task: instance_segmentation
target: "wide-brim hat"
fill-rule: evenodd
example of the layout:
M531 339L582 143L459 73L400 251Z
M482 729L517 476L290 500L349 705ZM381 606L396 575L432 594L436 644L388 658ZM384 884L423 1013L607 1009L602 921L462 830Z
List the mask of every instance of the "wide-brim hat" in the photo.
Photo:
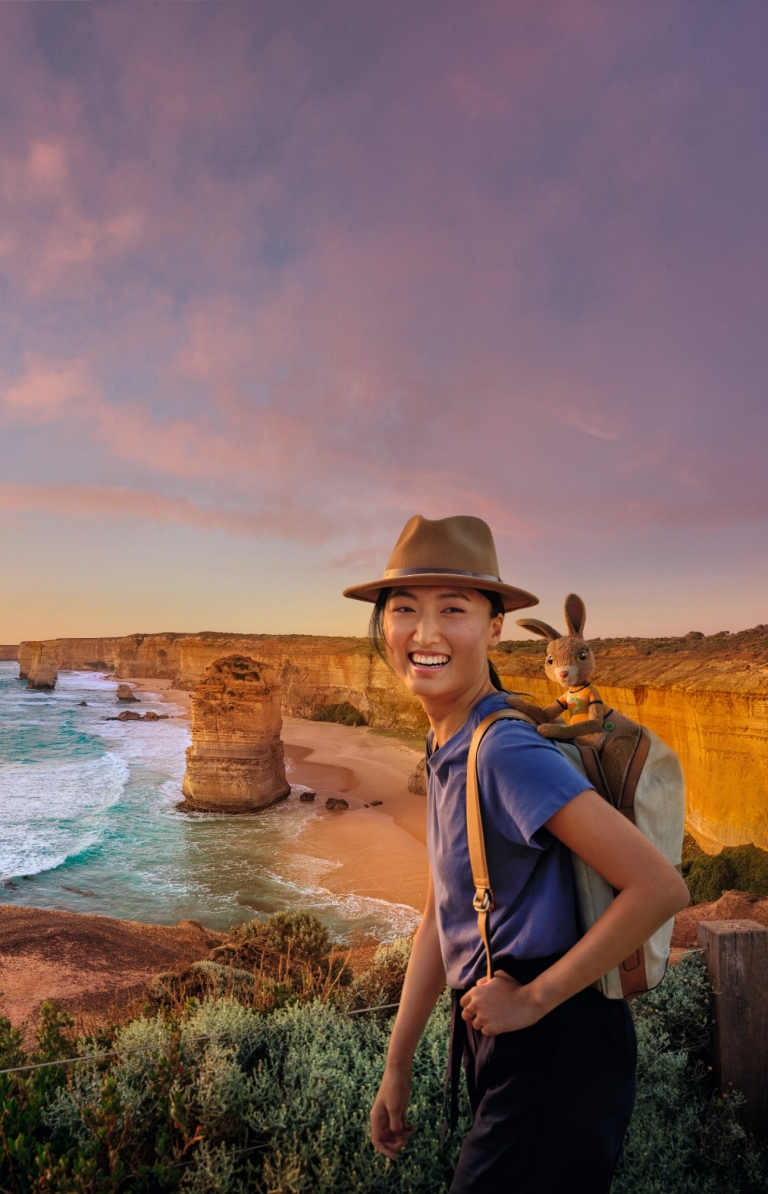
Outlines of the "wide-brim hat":
M500 578L495 545L490 527L482 519L471 516L455 516L434 521L415 514L406 524L389 559L384 576L377 580L344 589L344 597L375 603L382 589L397 587L451 585L499 593L503 600L505 612L537 605L539 599L525 590L504 583Z

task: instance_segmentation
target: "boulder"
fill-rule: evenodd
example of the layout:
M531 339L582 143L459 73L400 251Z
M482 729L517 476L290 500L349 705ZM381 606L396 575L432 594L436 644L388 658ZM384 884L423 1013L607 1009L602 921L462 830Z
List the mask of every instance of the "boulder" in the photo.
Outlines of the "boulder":
M143 719L139 713L134 711L124 710L115 718L110 720L117 720L122 722L131 721L139 721Z
M427 783L426 776L425 759L421 759L417 765L414 771L409 778L407 786L409 791L414 794L427 795Z
M79 707L88 707L86 701L82 701L80 702L79 703Z
M306 790L300 792L299 798L301 802L313 802L316 798L316 792L310 790Z
M145 713L142 720L147 721L156 721L160 719L160 716L155 712L150 710Z
M265 808L290 795L290 786L286 779L281 732L281 690L277 677L270 667L246 656L233 655L214 661L194 690L192 705L192 744L187 751L187 767L182 790L188 807L227 812L252 812Z
M349 808L348 802L342 798L335 798L331 797L326 800L325 808L331 811L342 811Z
M51 690L55 688L58 676L56 665L42 662L30 669L27 678L27 685L29 689Z
M118 685L116 693L117 699L124 702L133 702L138 700L130 686L124 683Z

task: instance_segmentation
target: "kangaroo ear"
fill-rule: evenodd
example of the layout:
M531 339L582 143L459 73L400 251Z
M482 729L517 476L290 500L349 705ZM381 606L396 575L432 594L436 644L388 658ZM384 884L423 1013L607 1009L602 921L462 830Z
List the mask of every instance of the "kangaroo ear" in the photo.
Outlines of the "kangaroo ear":
M564 607L565 619L570 636L581 636L582 634L586 619L586 611L584 603L578 595L571 593L566 597Z
M537 619L519 619L516 624L522 628L549 641L553 641L562 637L560 633L547 624Z

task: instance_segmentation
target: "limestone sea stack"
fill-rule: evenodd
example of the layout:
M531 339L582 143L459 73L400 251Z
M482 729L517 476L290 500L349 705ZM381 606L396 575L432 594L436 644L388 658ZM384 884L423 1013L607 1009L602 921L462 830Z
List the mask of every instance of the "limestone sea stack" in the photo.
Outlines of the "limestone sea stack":
M57 681L58 675L57 669L55 665L48 662L41 661L30 670L27 677L27 687L30 689L37 689L50 690L54 689Z
M192 744L187 751L187 767L182 790L190 807L229 812L250 812L265 808L285 798L291 791L286 779L281 732L281 693L277 676L269 666L242 655L231 655L213 662L194 689L192 703Z

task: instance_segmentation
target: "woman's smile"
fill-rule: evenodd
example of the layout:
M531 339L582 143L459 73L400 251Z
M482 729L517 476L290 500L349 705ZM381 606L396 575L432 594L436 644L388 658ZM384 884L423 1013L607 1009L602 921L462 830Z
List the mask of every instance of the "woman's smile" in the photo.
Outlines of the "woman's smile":
M442 653L434 653L418 651L409 652L409 659L411 663L417 670L434 672L442 670L450 661L450 655Z

